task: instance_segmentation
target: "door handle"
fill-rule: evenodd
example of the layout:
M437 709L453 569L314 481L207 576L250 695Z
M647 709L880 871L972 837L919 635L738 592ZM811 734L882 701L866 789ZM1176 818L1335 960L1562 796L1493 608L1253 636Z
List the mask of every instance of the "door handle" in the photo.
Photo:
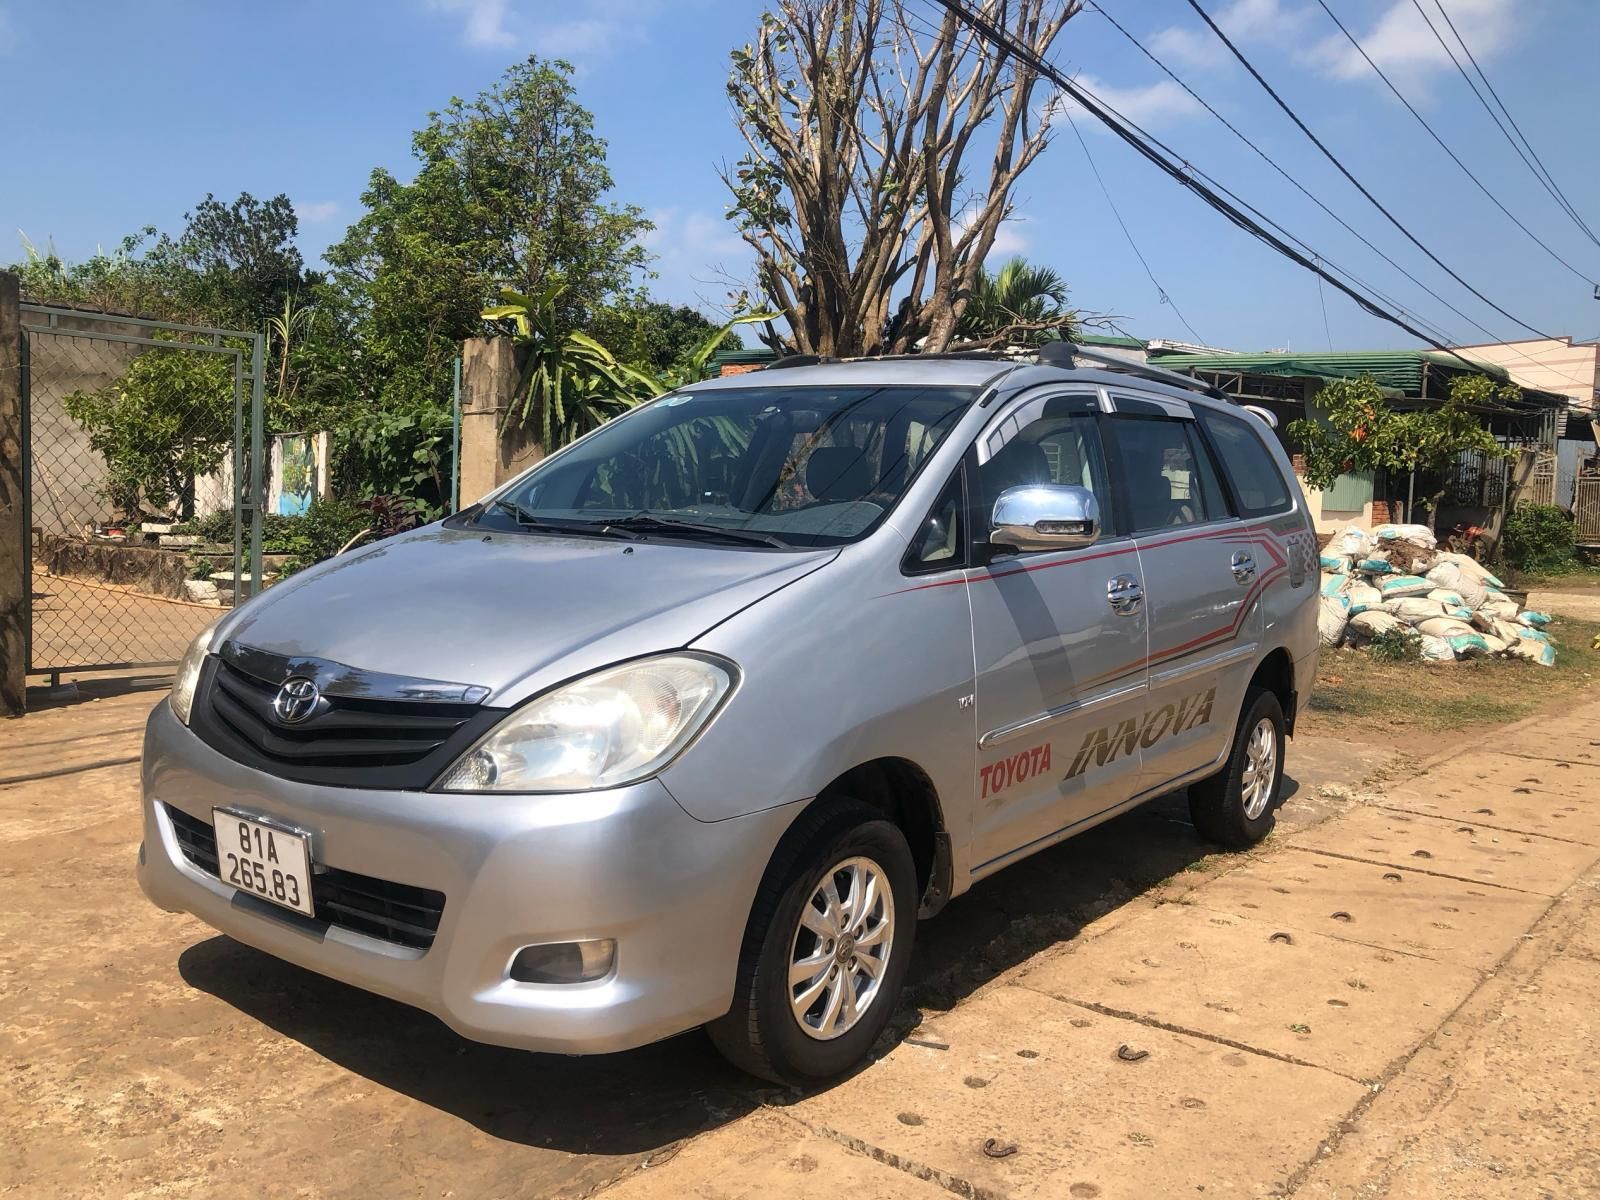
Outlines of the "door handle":
M1253 557L1248 552L1240 551L1233 554L1231 561L1231 569L1236 582L1242 585L1250 582L1255 578L1256 568Z
M1108 601L1113 611L1120 616L1134 615L1140 611L1144 595L1142 586L1136 577L1129 575L1118 575L1107 582L1107 593Z

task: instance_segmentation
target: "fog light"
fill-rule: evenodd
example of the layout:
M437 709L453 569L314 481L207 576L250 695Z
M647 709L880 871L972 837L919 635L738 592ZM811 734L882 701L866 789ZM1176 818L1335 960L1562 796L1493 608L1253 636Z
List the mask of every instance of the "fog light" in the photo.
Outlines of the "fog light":
M589 982L603 978L613 970L616 956L616 943L614 939L598 939L578 942L558 943L525 947L516 954L510 968L510 979L521 983L566 984Z

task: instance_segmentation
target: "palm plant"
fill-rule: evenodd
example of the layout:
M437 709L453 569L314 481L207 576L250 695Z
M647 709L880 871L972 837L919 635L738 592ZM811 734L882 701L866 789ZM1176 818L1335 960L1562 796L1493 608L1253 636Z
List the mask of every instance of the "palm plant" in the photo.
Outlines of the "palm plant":
M1012 257L995 273L985 271L972 291L956 332L958 342L993 344L1036 345L1052 336L1071 336L1078 324L1078 312L1068 306L1068 289L1064 278L1052 268L1033 265L1020 257Z

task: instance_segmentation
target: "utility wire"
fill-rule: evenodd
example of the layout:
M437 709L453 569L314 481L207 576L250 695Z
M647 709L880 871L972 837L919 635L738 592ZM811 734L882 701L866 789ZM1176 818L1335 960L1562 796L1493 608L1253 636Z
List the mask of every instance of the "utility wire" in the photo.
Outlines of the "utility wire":
M1094 0L1088 0L1089 5L1158 68L1292 186L1365 246L1428 295L1493 342L1501 341L1494 333L1450 302L1382 250L1302 184L1249 138ZM1439 340L1449 344L1459 344L1461 340L1443 331L1349 269L1327 259L1209 177L1210 182L1318 260L1345 276L1398 312L1431 331ZM1522 351L1515 351L1518 357L1541 369L1549 369L1548 365ZM1325 312L1325 298L1319 276L1319 300Z
M1521 230L1555 260L1592 287L1596 286L1596 280L1576 267L1554 250L1508 209L1441 137L1391 80L1324 0L1316 0L1320 7L1393 94L1447 155L1492 203Z
M1083 151L1089 166L1119 226L1150 281L1155 288L1161 303L1170 306L1184 327L1200 346L1208 344L1187 319L1155 276L1148 262L1135 241L1094 161L1088 145L1071 114L1066 112L1067 119Z
M1091 6L1148 59L1287 182L1366 247L1429 296L1492 340L1496 340L1494 333L1475 321L1389 255L1331 208L1240 130L1103 8L1090 0ZM1420 322L1422 318L1407 311L1402 304L1348 270L1324 260L1396 310ZM1435 326L1433 331L1447 341L1456 340L1446 337Z
M1480 78L1522 141L1520 146L1461 63L1419 1L1413 0L1414 6L1482 105L1515 151L1556 202L1572 219L1592 243L1600 246L1600 241L1564 194L1492 86L1442 4L1442 0L1435 0L1436 6Z
M1315 257L1307 257L1190 172L1188 165L1147 133L1102 102L1046 60L983 16L955 0L932 0L1009 55L1053 82L1141 155L1245 231L1338 289L1371 315L1388 322L1462 363L1469 371L1480 372L1483 366L1465 358L1456 350L1323 269Z
M1515 324L1542 338L1549 339L1549 335L1513 315L1474 287L1452 269L1419 239L1353 175L1279 95L1215 22L1197 0L1188 0L1189 4L1240 63L1282 110L1341 174L1397 229L1432 261L1476 297Z

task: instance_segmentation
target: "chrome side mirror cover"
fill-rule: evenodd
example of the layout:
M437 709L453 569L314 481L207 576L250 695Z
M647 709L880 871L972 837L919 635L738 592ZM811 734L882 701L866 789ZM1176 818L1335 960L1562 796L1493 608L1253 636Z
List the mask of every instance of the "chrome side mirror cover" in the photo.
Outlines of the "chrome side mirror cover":
M1101 531L1101 516L1098 502L1092 492L1080 486L1056 484L1038 484L1009 488L997 498L992 512L989 542L1022 550L1070 549L1089 546L1097 540Z

